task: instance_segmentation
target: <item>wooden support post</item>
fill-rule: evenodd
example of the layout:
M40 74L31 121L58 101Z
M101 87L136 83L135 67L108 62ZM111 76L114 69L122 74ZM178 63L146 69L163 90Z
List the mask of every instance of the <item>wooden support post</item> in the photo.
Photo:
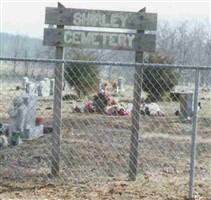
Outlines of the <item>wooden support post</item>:
M60 140L61 132L62 114L61 110L62 102L62 92L63 80L64 64L62 63L57 63L54 69L54 76L55 80L54 89L54 101L53 120L53 125L52 144L52 151L51 168L51 172L53 176L57 176L59 175L60 161ZM56 59L63 59L64 57L64 48L62 47L56 47L55 58ZM57 25L58 30L59 29L64 29L64 25ZM58 2L58 8L64 7L63 5Z
M142 87L143 73L143 68L141 67L137 67L135 68L134 81L134 88L133 101L132 120L131 139L130 150L130 154L129 173L129 178L131 181L135 181L136 180L138 159L138 153L139 133L139 124L140 114L141 94ZM143 52L136 52L135 59L136 62L138 63L142 63L143 61ZM138 12L146 12L146 8L143 9ZM137 33L144 33L144 31L137 31Z

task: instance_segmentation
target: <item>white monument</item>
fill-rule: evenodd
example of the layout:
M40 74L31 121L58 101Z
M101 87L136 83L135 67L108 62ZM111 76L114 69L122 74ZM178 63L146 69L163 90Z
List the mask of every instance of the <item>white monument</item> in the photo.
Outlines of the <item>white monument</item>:
M44 80L39 81L38 88L38 96L46 97L50 96L51 88L51 82L49 78L44 78Z
M22 86L23 89L26 89L26 86L29 81L29 78L27 77L23 77Z
M26 93L31 94L36 94L37 90L36 84L34 82L30 81L27 83L26 84Z
M11 138L13 133L18 133L23 140L26 139L32 139L41 136L43 133L43 125L36 126L36 115L37 99L37 95L33 94L25 94L14 98L13 103L14 107L10 109L9 108L8 114L10 115L11 121L9 127L9 138Z

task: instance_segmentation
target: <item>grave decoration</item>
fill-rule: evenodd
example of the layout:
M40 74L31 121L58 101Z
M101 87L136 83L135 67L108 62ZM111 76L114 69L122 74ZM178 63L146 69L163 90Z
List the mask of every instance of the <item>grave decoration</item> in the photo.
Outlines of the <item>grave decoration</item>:
M124 104L126 103L120 103L118 99L113 97L108 92L100 91L95 95L93 96L93 100L85 103L84 107L80 107L76 104L73 108L74 112L83 113L98 113L110 115L115 116L130 116L132 111L133 107L132 103ZM140 106L140 111L142 115L155 116L164 116L164 114L158 104L154 103L147 103L146 104L144 100L143 101Z
M93 96L93 100L89 102L86 102L84 107L82 108L78 107L77 104L74 108L74 111L76 112L83 113L81 112L90 113L102 113L110 115L128 116L131 112L131 110L128 110L128 106L122 103L120 104L118 100L113 98L109 93L102 91L99 92Z
M117 79L111 82L109 82L105 80L101 79L99 85L99 91L102 92L106 92L110 90L112 93L112 95L124 94L123 93L125 90L124 85L125 79L122 77L118 77Z

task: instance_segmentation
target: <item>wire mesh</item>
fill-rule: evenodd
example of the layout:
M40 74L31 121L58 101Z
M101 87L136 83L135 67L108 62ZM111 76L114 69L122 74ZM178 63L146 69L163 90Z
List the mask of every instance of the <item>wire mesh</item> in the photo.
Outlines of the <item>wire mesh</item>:
M12 106L14 97L29 93L37 96L36 111L36 119L41 118L44 126L43 135L32 140L27 140L16 146L1 147L1 165L0 175L5 184L20 184L24 181L31 185L53 181L69 184L84 185L88 186L87 193L91 189L98 193L96 187L101 188L118 181L127 181L128 177L130 157L131 130L133 126L131 119L134 97L134 74L136 65L120 66L103 63L64 62L64 75L61 106L62 116L60 148L60 167L59 176L55 177L51 174L52 164L52 134L54 91L54 80L50 85L40 88L41 81L47 81L55 79L54 74L55 65L53 62L47 63L37 62L1 61L0 118L2 126L12 123L8 111ZM146 195L163 199L176 197L181 198L188 195L188 190L191 155L191 137L193 124L194 80L191 74L195 73L194 69L184 69L173 67L163 68L159 67L149 67L143 68L140 108L138 155L136 181L133 186L139 188L133 191L127 185L120 197L129 198L128 193L140 199ZM198 120L195 177L194 197L209 197L210 193L211 170L210 119L211 103L210 82L206 81L205 85L200 85L199 92ZM23 87L25 76L37 86L28 90ZM109 190L102 195L107 195L120 192L116 185L113 193ZM206 78L211 70L207 69Z

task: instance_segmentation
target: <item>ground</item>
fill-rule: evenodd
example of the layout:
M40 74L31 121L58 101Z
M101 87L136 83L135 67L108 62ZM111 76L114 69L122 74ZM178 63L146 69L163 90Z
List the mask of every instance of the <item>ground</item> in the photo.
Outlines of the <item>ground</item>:
M185 199L188 195L189 174L191 145L191 137L192 123L186 120L182 120L173 113L178 106L178 102L163 102L158 104L165 110L165 116L154 117L150 116L142 116L140 126L139 151L137 177L135 182L128 180L130 144L130 136L131 118L127 116L122 117L97 114L71 113L71 106L78 102L65 101L62 108L63 112L61 150L61 164L59 177L53 177L51 173L51 133L45 135L37 139L25 142L18 146L5 148L0 150L0 162L1 166L0 171L1 182L0 191L0 199L4 200L11 199L60 199L117 200L136 200L140 199L149 200L174 200ZM202 94L200 96L203 108L199 115L196 162L195 199L211 199L211 141L210 94ZM8 83L1 92L1 105L0 109L2 122L8 122L8 117L6 111L11 105L12 97L24 91L15 91L15 84L8 87ZM52 97L48 98L39 98L39 103L37 115L43 117L43 123L50 126L52 122ZM132 100L126 97L121 99L126 102Z

